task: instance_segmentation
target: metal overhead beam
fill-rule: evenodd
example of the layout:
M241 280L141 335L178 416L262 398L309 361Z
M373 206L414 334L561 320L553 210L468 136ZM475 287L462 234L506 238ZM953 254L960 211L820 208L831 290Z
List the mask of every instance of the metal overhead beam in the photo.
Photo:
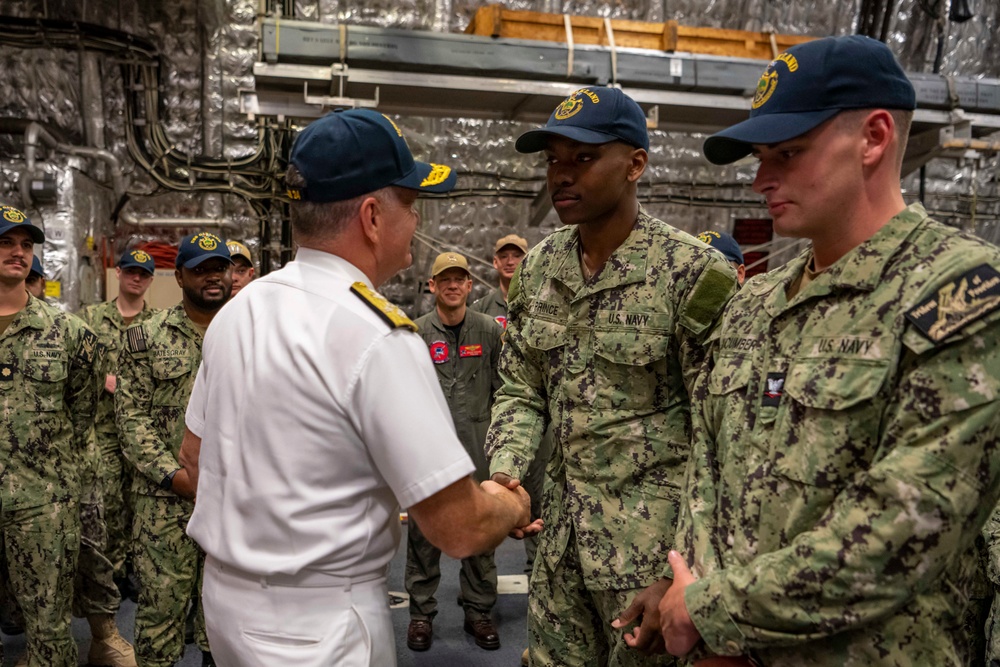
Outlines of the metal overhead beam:
M566 44L417 31L265 19L261 21L262 59L254 65L255 91L241 91L241 111L251 116L268 116L309 121L338 106L374 106L385 113L438 117L462 117L543 123L557 103L582 86L605 86L614 80L655 119L658 130L711 133L745 119L763 61L636 49L616 49L599 46L577 46L571 53ZM908 75L915 86L918 103L905 162L906 174L936 157L969 157L975 151L991 150L992 142L969 143L1000 132L1000 81L916 73ZM315 94L329 89L329 97Z

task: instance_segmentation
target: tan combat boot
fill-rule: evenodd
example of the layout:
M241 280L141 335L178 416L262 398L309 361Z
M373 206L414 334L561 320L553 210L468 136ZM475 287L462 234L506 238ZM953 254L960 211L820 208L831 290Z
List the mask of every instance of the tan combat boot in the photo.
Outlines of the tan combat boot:
M88 657L89 665L96 667L137 667L133 647L119 633L112 615L93 615L87 617L91 629L92 639Z

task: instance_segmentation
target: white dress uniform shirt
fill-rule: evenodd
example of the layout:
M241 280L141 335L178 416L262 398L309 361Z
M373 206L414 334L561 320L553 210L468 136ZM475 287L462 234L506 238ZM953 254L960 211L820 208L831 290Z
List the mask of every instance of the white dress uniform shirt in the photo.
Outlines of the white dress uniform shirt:
M246 286L240 299L230 302L214 318L205 339L201 365L186 416L187 427L202 439L197 503L187 531L216 563L257 575L292 575L313 572L351 578L384 572L401 539L397 506L410 507L473 472L473 466L457 437L422 338L405 328L393 328L367 303L349 290L353 282L370 283L361 271L340 257L314 250L300 248L295 262Z

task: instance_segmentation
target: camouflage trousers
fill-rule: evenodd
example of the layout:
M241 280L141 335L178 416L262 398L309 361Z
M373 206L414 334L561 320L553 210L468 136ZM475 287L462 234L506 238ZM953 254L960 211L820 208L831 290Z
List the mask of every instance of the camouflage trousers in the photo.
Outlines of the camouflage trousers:
M95 615L116 615L120 605L120 594L113 580L113 567L107 556L107 533L103 500L102 486L94 469L93 474L86 476L86 484L80 505L81 534L79 558L74 583L73 614L80 617Z
M9 586L23 614L29 667L77 667L77 646L71 635L71 603L80 539L79 507L74 503L54 503L31 508L0 511L0 537L9 575Z
M546 431L533 459L521 481L522 485L531 498L531 520L535 520L541 517L545 472L553 451L553 439L551 426ZM528 573L532 571L536 553L538 548L539 536L531 536L523 540L525 548Z
M412 517L407 525L407 559L405 573L405 587L410 597L410 618L418 620L433 620L437 613L437 602L434 596L441 578L440 565L441 551L427 540ZM461 594L466 617L472 620L488 617L497 600L497 572L493 552L462 559L459 576Z
M97 433L97 439L101 462L100 477L107 534L107 545L106 554L113 568L115 578L125 575L125 561L129 557L132 542L131 535L134 502L132 498L131 487L133 466L125 465L117 433L105 434Z
M623 638L625 629L615 630L610 625L642 589L614 590L588 590L577 553L572 543L554 569L549 568L544 558L536 558L528 594L528 647L531 667L665 667L677 664L671 656L646 657L626 645Z
M201 650L208 651L208 644L200 596L204 554L195 542L184 533L194 504L177 496L161 497L137 495L133 527L134 562L139 579L140 589L135 624L135 651L139 667L171 667L183 657L185 620L192 600L197 600L196 639Z

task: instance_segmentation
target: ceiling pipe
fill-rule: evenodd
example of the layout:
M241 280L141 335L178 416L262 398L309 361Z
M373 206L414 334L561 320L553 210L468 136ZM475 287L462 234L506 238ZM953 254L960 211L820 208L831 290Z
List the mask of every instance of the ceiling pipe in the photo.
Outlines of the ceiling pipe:
M120 161L110 152L104 149L75 145L61 142L39 123L35 122L29 122L24 131L24 151L26 167L19 183L22 199L25 205L31 202L30 191L30 181L34 174L37 150L40 143L57 152L100 160L108 165L111 174L112 188L116 199L120 200L126 193L125 181Z
M187 227L231 229L239 229L237 223L219 218L205 217L192 217L188 218L178 217L139 217L124 206L118 215L120 221L126 224L142 227Z

